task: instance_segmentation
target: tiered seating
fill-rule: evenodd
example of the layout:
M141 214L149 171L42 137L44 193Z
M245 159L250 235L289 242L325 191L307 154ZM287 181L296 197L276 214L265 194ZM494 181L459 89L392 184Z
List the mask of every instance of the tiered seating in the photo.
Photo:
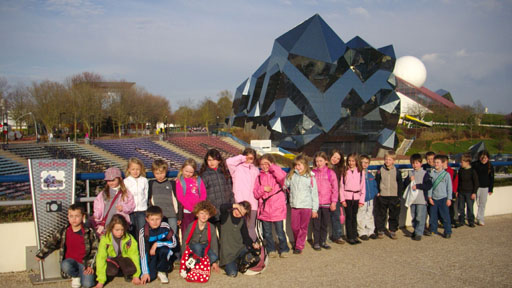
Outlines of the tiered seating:
M65 159L76 158L78 167L80 171L95 172L102 172L109 167L115 166L119 166L119 164L109 160L94 153L87 150L75 143L59 142L61 143L50 144L46 146L46 147L51 154L58 159Z
M36 144L13 144L15 145L10 144L6 149L22 157L29 159L48 159L53 157L45 150L44 146Z
M199 157L203 158L207 151L214 148L218 150L222 155L224 159L241 153L240 149L229 144L223 141L219 137L211 136L190 136L188 137L172 137L168 139L169 142Z
M28 173L28 169L21 164L17 162L7 158L0 156L0 175L5 175L22 174L26 174Z
M0 183L0 197L4 197L8 199L18 199L25 198L26 195L30 195L30 186L28 182L22 183L7 182L5 183ZM28 174L28 169L21 164L17 162L7 158L0 156L0 175Z
M93 144L107 151L117 155L123 158L128 159L132 157L136 157L142 160L147 170L149 170L153 161L157 159L162 159L168 163L170 170L178 170L186 159L184 157L169 150L145 138L139 138L137 139L102 140L95 140Z

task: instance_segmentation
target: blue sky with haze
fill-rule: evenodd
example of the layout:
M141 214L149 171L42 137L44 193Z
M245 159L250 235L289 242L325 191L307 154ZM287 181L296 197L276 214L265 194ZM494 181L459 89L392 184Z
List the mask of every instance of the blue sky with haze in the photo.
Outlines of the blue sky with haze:
M491 112L512 113L511 97L512 85L512 1L484 0L442 0L420 1L379 0L353 1L348 0L260 1L135 1L51 0L47 1L13 0L1 0L0 5L0 76L8 79L10 85L46 80L63 82L67 77L86 71L98 73L107 79L133 81L151 93L168 97L174 110L181 104L201 101L207 96L215 99L219 91L227 89L233 92L240 83L253 73L270 54L273 40L318 12L344 42L358 35L376 48L392 44L398 57L410 55L420 58L427 68L426 87L434 91L442 88L451 92L457 104L470 104L479 99Z

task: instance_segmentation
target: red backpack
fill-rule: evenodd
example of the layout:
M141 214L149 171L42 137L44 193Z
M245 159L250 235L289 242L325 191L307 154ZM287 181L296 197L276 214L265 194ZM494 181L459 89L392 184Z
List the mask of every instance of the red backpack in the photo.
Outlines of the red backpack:
M183 254L181 259L180 270L180 274L186 281L191 282L205 283L208 282L211 273L210 260L208 256L208 251L210 248L211 238L210 223L207 223L208 244L204 252L204 256L200 257L194 254L188 245L195 229L197 224L197 220L193 222L190 232L186 241L186 248Z

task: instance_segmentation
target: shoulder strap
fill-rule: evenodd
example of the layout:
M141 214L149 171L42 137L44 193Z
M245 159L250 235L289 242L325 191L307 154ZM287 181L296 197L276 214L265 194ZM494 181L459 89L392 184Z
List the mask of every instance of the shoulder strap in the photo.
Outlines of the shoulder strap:
M107 211L102 219L102 223L105 223L110 211L112 207L116 201L118 197L122 192L119 190L114 197L111 202L109 207Z
M192 224L192 226L186 241L186 245L188 245L192 237L193 232L194 233L198 220L195 220Z
M448 174L444 169L442 173L441 171L441 173L435 180L432 187L432 191L434 191L443 179L445 178L446 174Z
M184 179L183 176L181 176L179 182L180 180L181 187L182 185L182 191L184 197L186 194L186 184Z

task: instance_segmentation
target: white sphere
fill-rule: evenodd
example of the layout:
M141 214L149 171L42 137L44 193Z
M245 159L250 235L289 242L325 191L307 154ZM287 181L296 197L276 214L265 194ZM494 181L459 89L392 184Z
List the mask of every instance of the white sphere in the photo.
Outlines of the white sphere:
M417 87L422 87L426 80L427 72L424 64L417 58L413 56L403 56L396 60L396 61L393 73L400 78L412 84Z

